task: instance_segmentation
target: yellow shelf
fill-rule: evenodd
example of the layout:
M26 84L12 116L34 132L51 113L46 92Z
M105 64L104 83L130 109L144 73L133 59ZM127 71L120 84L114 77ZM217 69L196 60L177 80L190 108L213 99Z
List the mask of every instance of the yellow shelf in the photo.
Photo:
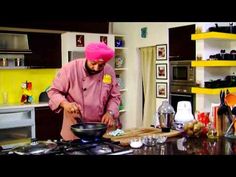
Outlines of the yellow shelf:
M208 39L223 39L232 40L236 40L236 34L227 33L215 32L204 32L206 33L192 34L191 36L191 40L195 40Z
M217 67L232 66L236 66L236 61L232 61L220 60L212 60L208 61L192 61L191 64L192 67L214 67L219 66Z
M192 87L192 93L201 94L219 94L221 90L225 90L226 92L227 88L231 94L232 93L236 92L236 87L220 88L206 88L196 87Z

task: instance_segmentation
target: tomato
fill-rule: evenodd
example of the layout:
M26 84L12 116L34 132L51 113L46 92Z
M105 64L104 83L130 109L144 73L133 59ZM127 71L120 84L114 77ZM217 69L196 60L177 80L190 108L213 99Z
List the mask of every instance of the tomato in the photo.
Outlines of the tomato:
M198 115L198 121L202 122L205 126L210 122L209 118L209 114L204 112L200 113Z

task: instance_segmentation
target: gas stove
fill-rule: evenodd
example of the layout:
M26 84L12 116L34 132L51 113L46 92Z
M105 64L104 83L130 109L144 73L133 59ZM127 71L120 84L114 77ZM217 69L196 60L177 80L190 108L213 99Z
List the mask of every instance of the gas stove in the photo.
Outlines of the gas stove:
M119 142L115 142L110 140L110 139L103 138L101 139L97 139L93 141L85 141L80 139L72 141L66 142L60 142L58 146L58 149L60 153L70 155L116 155L129 154L133 152L133 150L129 148L125 147L119 145Z
M30 155L117 155L132 154L133 150L130 148L119 145L119 142L115 142L110 139L106 138L100 138L102 139L89 140L75 139L77 140L69 141L59 140L43 142L39 142L35 141L30 144L13 148L8 150L4 150L0 151L0 154L9 154Z

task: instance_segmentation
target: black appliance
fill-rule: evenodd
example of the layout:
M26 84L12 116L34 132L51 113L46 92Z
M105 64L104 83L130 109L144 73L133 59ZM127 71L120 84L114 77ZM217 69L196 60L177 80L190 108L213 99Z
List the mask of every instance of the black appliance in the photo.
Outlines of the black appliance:
M179 85L192 86L196 84L195 82L196 78L195 73L196 75L196 68L192 67L191 65L191 61L170 61L170 83L174 85Z

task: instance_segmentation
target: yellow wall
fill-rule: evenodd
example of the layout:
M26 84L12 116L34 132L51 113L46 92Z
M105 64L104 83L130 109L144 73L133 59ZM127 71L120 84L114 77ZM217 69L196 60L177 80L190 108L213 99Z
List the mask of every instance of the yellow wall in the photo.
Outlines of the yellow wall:
M51 85L53 79L54 79L56 72L57 74L58 69L26 69L22 70L18 69L20 70L0 70L0 104L4 103L3 102L3 98L2 96L5 91L8 93L8 103L11 104L20 103L22 92L21 86L22 82L32 82L32 88L33 102L37 103L38 102L39 94L44 91L47 87Z

